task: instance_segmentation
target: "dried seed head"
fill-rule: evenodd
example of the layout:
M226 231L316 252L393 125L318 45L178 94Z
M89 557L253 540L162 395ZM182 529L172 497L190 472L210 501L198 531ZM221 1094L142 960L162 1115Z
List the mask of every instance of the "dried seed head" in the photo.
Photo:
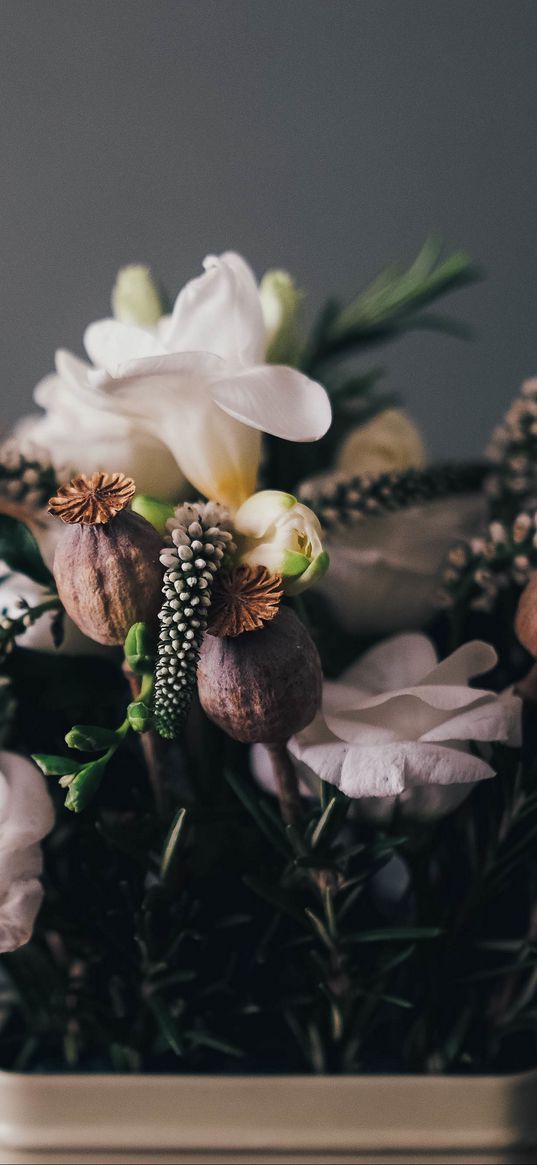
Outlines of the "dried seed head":
M281 607L276 618L252 634L241 634L234 638L206 636L203 642L198 670L198 690L201 704L209 717L230 736L241 742L275 744L284 742L311 722L320 707L322 687L322 674L318 652L305 627L289 607Z
M233 571L219 574L215 581L209 615L208 633L218 637L234 637L244 632L255 631L276 617L283 593L283 582L280 576L271 574L264 566L250 567L243 564Z
M80 473L68 483L59 487L57 494L49 500L48 511L67 524L75 523L92 526L105 524L126 508L135 493L135 482L121 473L112 473L96 472L90 477Z
M59 490L49 503L49 510L65 523L56 549L53 570L60 599L70 617L89 638L106 645L122 645L129 629L136 622L155 623L159 607L163 572L159 560L161 541L159 534L145 519L125 508L136 491L134 482L122 474L108 474L99 472L89 478L81 474Z

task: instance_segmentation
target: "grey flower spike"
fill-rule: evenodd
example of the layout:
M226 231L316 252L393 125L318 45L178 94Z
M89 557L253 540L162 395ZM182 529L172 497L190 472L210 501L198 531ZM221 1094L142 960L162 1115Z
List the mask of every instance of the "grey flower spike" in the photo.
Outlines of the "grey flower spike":
M492 463L492 470L486 484L494 516L504 520L514 518L521 509L532 511L537 507L537 377L525 381L520 393L515 399L493 434L487 453Z
M58 484L57 473L45 454L37 449L23 451L15 438L10 438L0 446L0 497L7 497L11 502L23 503L30 507L41 508L46 506L49 497L56 491Z
M521 511L512 522L491 521L482 536L473 538L452 548L448 555L437 598L438 606L447 609L457 608L488 612L493 611L501 593L512 589L516 591L525 587L537 567L537 512Z
M324 474L303 482L299 491L300 500L313 508L326 531L352 525L368 517L378 516L452 495L472 492L480 488L486 473L486 467L480 463L454 464L447 463L421 470L413 469L383 473L375 476L367 475L354 475L340 472Z
M180 506L167 524L171 542L161 553L161 562L165 568L163 591L165 601L159 614L161 627L159 635L154 694L154 722L159 734L166 739L173 739L180 733L195 690L199 653L206 628L214 577L225 558L235 551L228 511L218 504L199 502Z

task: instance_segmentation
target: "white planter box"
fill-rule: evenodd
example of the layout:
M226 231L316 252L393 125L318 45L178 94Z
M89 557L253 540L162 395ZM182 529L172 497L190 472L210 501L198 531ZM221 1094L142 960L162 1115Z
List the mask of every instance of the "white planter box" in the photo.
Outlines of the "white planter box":
M537 1159L537 1072L511 1077L462 1078L458 1077L261 1077L28 1076L0 1072L0 1165L35 1165L39 1163L160 1165L218 1163L227 1165L364 1164L438 1165L450 1163L533 1165Z

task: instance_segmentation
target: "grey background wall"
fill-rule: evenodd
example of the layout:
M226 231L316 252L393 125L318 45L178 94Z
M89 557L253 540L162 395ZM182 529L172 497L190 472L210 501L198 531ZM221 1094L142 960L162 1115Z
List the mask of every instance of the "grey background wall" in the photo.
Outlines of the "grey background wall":
M84 324L107 313L109 291L117 266L131 260L148 260L172 290L197 271L206 252L232 247L243 251L260 275L268 266L287 266L308 291L307 310L311 316L328 291L350 296L387 261L412 254L430 229L440 230L451 245L463 245L488 272L488 282L453 297L450 308L476 329L473 344L417 334L386 351L391 384L402 391L437 453L476 452L523 376L537 372L536 101L537 4L532 0L38 0L1 0L0 7L0 417L5 424L29 408L34 383L51 368L55 346L80 347Z

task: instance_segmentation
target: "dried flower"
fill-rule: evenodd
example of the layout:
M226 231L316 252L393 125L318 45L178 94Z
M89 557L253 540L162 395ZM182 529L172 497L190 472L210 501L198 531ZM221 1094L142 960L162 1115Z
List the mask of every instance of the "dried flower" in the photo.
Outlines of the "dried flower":
M135 485L133 480L120 473L109 474L97 471L91 477L81 474L73 478L70 482L60 486L56 495L49 500L48 511L68 524L77 523L93 526L107 523L127 506L135 494Z
M207 616L210 605L214 578L226 555L235 549L229 525L229 517L225 508L213 503L193 503L178 507L168 526L173 544L161 552L160 562L166 568L162 590L165 600L159 615L161 625L155 676L154 707L155 725L160 735L167 739L174 739L181 730L194 693L200 648L207 625Z
M320 706L322 679L320 660L315 646L305 627L289 607L281 607L276 618L254 633L222 638L207 636L202 645L198 674L198 690L201 704L209 717L235 740L252 743L280 744L310 723Z
M151 524L140 516L124 509L135 492L134 482L120 474L96 473L89 479L80 475L61 488L49 504L49 510L65 523L55 552L53 570L59 596L67 612L80 629L93 640L106 645L122 645L129 629L136 622L154 623L161 603L162 570L159 561L161 538Z
M252 567L242 564L236 570L219 574L215 582L209 615L209 633L218 637L234 637L244 632L255 631L273 619L277 615L283 592L283 583L280 576L272 575L264 566Z

